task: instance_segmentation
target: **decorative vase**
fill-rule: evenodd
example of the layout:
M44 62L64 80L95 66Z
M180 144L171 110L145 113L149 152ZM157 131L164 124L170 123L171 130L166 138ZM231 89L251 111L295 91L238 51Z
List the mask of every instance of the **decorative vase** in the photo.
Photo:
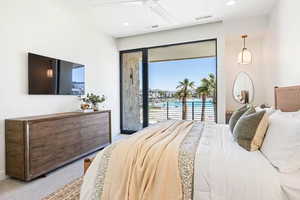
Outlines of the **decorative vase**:
M93 107L94 112L95 111L99 111L98 104L94 104L92 105Z

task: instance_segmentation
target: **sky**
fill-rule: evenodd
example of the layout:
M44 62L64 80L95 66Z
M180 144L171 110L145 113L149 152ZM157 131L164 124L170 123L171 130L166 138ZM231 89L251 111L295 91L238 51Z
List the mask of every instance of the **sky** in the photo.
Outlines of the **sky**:
M171 61L149 63L149 89L156 89L172 91L176 91L176 87L179 81L181 81L187 78L191 81L195 82L196 86L200 86L200 81L211 73L215 74L216 70L216 60L215 56L210 58L190 59L185 60Z
M84 82L85 80L84 81L85 77L85 68L83 67L79 67L77 68L73 68L72 71L72 82Z

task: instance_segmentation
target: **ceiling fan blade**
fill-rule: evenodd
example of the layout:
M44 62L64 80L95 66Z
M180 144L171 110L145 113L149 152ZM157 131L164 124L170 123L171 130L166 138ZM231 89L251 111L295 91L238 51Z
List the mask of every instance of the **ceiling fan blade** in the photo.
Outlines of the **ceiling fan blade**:
M102 6L109 5L124 4L130 4L143 5L144 1L145 0L116 0L110 1L108 0L104 1L94 0L93 3L94 6Z
M154 13L158 15L166 21L172 24L178 24L177 20L164 8L161 5L158 1L152 1L148 6Z

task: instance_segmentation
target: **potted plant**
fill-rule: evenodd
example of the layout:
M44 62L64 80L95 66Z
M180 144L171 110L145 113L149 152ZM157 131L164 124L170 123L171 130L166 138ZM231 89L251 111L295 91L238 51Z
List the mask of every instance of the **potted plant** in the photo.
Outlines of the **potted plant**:
M93 93L88 94L90 93L88 93L86 97L82 98L82 101L87 104L91 104L94 111L98 111L99 110L98 105L99 103L103 103L106 100L104 95L101 96L93 94Z

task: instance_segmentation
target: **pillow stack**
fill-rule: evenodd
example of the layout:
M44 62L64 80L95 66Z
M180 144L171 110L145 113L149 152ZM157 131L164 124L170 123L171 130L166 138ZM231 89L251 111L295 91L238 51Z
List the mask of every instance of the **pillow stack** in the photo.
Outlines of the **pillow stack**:
M300 169L300 117L299 112L294 112L286 113L278 111L270 117L270 124L267 132L266 137L262 146L261 151L268 159L279 171L284 173L288 173L296 171Z
M264 110L257 112L256 111L254 107L250 106L251 107L245 106L236 111L232 116L232 118L229 123L230 129L233 134L235 139L239 145L248 151L255 151L259 150L262 145L266 132L268 128L268 115L266 111Z
M274 109L259 109L252 107L243 106L234 113L230 122L230 129L235 139L240 146L249 151L255 151L259 149L270 162L276 168L283 173L292 173L300 170L300 111L296 112L283 112L279 110L275 111Z

